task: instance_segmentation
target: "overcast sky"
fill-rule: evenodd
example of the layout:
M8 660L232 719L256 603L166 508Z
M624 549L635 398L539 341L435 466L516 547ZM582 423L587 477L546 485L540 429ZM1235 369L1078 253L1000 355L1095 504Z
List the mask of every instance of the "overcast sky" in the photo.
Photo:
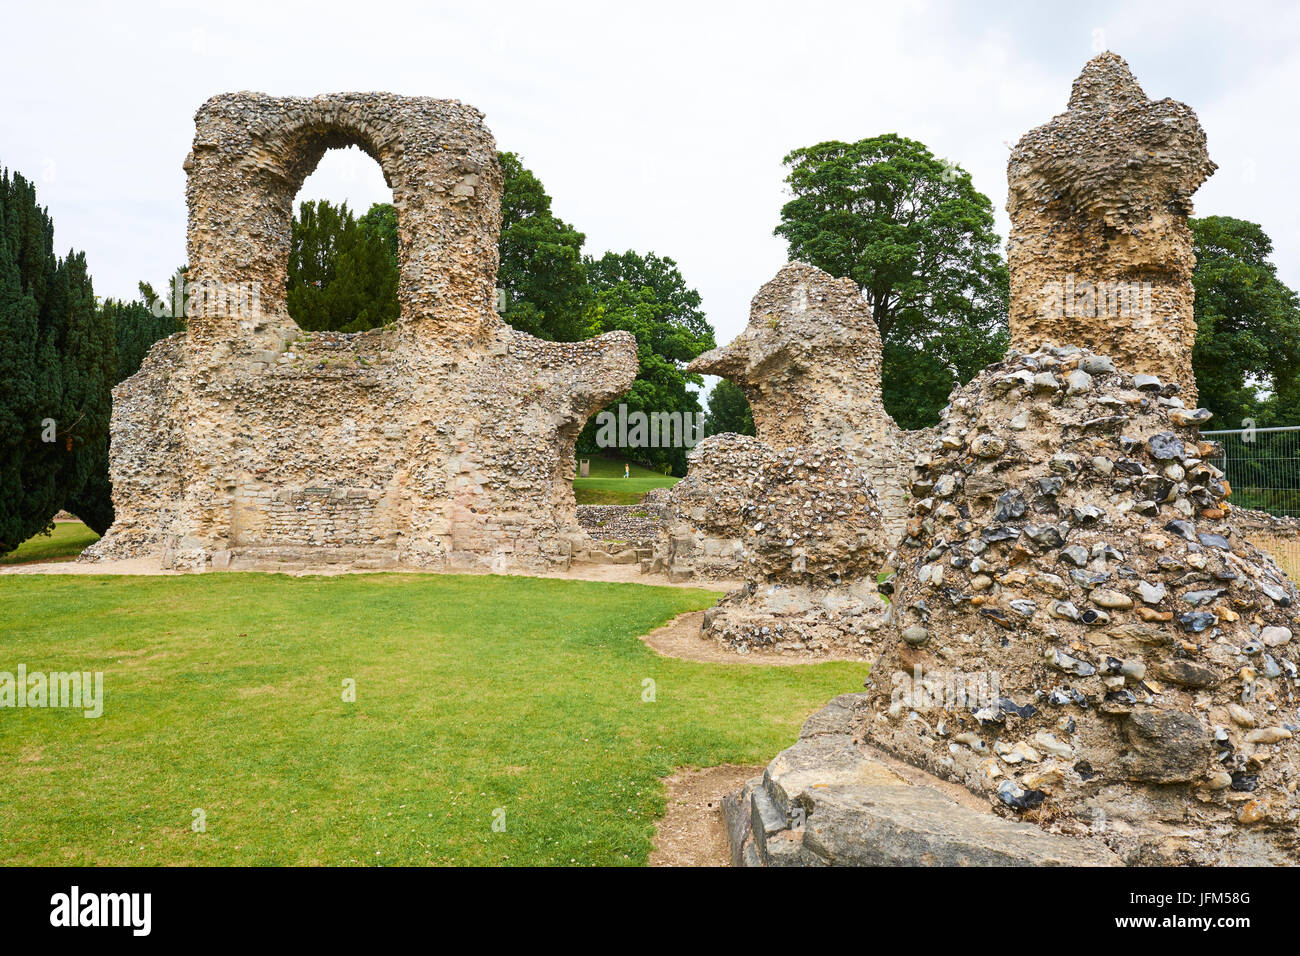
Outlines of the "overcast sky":
M785 261L785 245L772 235L784 196L782 157L795 146L894 132L924 141L936 155L961 163L994 203L1005 239L1006 155L1021 134L1065 109L1071 82L1096 49L1111 49L1126 57L1149 96L1181 99L1198 112L1220 171L1196 194L1197 215L1225 214L1260 222L1274 240L1280 275L1300 287L1300 192L1296 187L1300 77L1300 5L1233 3L765 3L659 2L624 5L566 2L285 3L224 0L220 3L24 3L5 10L6 55L0 62L0 164L33 178L56 226L56 248L86 250L98 294L132 298L139 278L161 283L185 257L184 159L192 142L194 110L212 94L243 89L286 95L375 90L460 99L483 110L500 148L518 152L552 194L555 213L586 233L588 252L633 249L671 256L701 295L721 344L744 328L750 297ZM354 150L329 152L298 198L345 199L358 210L391 197L373 160Z

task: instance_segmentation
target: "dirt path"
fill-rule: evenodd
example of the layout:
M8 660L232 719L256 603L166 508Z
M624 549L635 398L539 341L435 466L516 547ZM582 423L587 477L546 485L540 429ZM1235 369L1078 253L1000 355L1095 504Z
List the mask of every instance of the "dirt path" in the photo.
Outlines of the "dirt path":
M690 866L730 866L730 851L721 808L722 797L739 789L745 781L764 772L762 766L722 765L698 770L682 770L666 779L668 793L666 813L657 825L654 846L648 861L651 867Z

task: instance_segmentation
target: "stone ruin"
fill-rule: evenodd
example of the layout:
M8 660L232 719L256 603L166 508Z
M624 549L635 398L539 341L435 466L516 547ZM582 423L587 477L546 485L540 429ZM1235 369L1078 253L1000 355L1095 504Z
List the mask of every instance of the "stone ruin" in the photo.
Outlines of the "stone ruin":
M742 577L745 585L706 615L705 632L744 652L753 647L796 652L863 653L888 610L877 591L877 574L885 564L886 542L901 535L910 498L908 457L900 452L911 440L884 410L881 394L881 348L878 328L855 284L803 263L789 263L754 296L748 328L730 344L697 357L688 369L729 378L743 388L753 411L757 438L723 434L704 439L691 453L689 474L670 492L670 519L653 565L675 579L700 574L714 578Z
M1075 81L1066 112L1022 137L1009 158L1007 208L1012 224L1008 247L1011 287L1009 318L1012 342L1025 351L1068 338L1070 343L1109 356L1129 371L1160 375L1180 385L1188 402L1196 400L1190 358L1196 331L1191 280L1195 262L1192 238L1185 221L1191 212L1191 196L1217 167L1208 158L1204 132L1190 107L1169 99L1149 101L1120 56L1106 52L1093 59Z
M1197 434L1210 414L1192 401L1190 192L1213 170L1196 116L1183 104L1147 101L1119 56L1094 58L1075 85L1068 112L1022 139L1010 163L1012 342L1008 356L956 391L938 426L921 437L910 467L911 513L899 541L890 625L864 694L844 695L808 720L798 742L725 804L736 863L755 865L881 863L1096 865L1295 863L1300 857L1296 633L1300 592L1235 522L1228 484L1208 459L1216 449ZM1041 305L1069 275L1094 283L1150 279L1155 320L1087 308L1046 321Z
M357 568L393 566L542 570L564 566L589 543L576 518L572 485L575 440L589 416L629 388L637 369L635 340L624 331L573 344L542 341L508 327L494 310L502 181L492 137L477 110L455 101L371 93L288 99L240 92L215 97L199 108L187 172L189 282L193 290L187 330L157 344L138 373L114 390L111 460L115 522L87 559L157 557L165 567L192 569L342 564ZM393 326L355 334L302 332L286 312L285 291L293 198L327 149L354 144L376 159L393 194L399 229L400 317Z

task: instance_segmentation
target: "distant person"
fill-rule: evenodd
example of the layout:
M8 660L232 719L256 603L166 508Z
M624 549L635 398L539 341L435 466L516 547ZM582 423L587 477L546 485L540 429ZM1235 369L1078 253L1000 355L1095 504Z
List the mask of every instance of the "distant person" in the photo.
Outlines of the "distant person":
M629 464L625 462L624 475L625 479L630 477L630 468Z

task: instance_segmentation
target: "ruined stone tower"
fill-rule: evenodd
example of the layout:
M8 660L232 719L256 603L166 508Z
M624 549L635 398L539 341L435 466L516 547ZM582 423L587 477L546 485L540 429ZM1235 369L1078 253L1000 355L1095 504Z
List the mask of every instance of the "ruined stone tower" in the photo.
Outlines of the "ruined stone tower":
M857 730L860 740L987 797L992 807L1052 831L1098 839L1128 863L1284 863L1297 859L1300 770L1294 634L1300 633L1297 588L1233 527L1228 487L1196 431L1210 414L1191 405L1192 259L1186 224L1191 192L1212 169L1194 113L1177 103L1147 101L1120 58L1108 53L1092 61L1076 81L1068 112L1023 139L1012 159L1012 352L956 393L931 445L915 463L914 515L901 549L894 605L896 637L875 665ZM1041 288L1069 276L1150 280L1154 286L1152 321L1094 311L1045 323L1031 307ZM952 695L977 675L988 693Z

